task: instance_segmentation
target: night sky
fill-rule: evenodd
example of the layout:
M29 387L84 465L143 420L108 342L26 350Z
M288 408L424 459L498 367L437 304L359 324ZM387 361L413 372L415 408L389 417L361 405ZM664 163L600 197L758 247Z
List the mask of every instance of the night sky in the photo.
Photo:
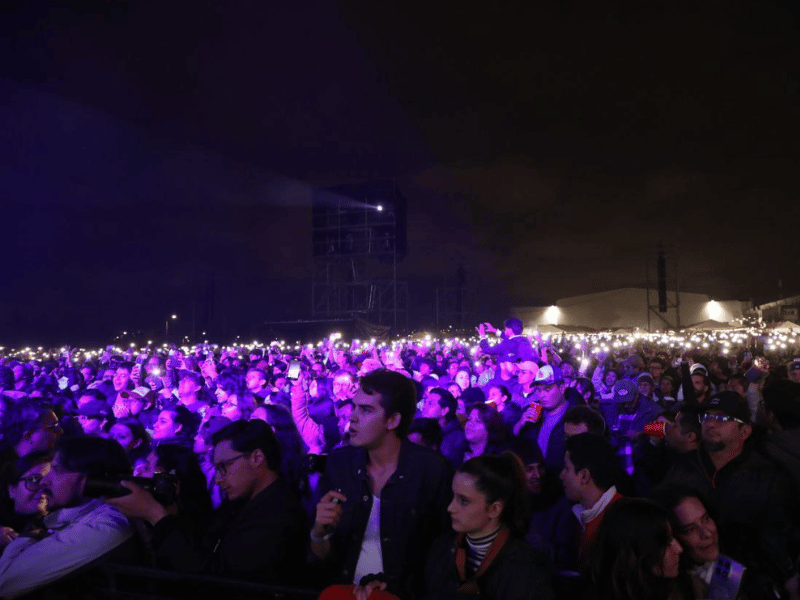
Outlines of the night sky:
M0 15L4 60L0 64L3 282L0 298L0 344L101 343L127 330L158 336L168 314L179 314L174 331L185 335L205 328L219 342L264 331L261 322L309 317L311 301L310 194L318 187L393 178L408 199L408 254L398 273L409 280L411 326L434 322L434 286L454 283L460 265L477 299L476 318L503 317L510 305L549 304L561 297L645 284L646 257L660 241L674 252L682 289L728 299L765 301L800 292L798 222L800 103L795 15L785 2L432 2L301 1L97 1L5 2Z

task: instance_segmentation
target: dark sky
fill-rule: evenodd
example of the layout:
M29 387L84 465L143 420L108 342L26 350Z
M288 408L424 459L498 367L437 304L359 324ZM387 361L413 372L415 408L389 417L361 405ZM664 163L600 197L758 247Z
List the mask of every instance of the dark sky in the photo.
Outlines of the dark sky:
M207 326L218 336L250 335L261 321L308 317L311 303L310 193L321 186L393 178L408 199L408 255L399 272L410 281L411 326L434 321L434 287L452 281L460 264L476 297L476 318L502 315L511 304L545 304L564 296L644 284L646 257L660 240L674 250L682 288L720 298L768 300L800 291L798 239L798 49L795 16L784 3L731 1L694 3L496 2L425 3L312 0L292 1L97 1L5 2L0 15L4 59L0 65L0 123L7 139L1 150L4 272L0 311L0 338L7 343L103 342L124 330L162 331L164 316L178 312L181 333Z

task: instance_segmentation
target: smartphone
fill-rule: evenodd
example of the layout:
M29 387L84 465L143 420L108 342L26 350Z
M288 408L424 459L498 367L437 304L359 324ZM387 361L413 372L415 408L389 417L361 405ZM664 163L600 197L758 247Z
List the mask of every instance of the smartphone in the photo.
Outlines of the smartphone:
M296 361L291 361L287 371L287 378L294 381L298 379L300 374L301 366L301 362L294 360Z

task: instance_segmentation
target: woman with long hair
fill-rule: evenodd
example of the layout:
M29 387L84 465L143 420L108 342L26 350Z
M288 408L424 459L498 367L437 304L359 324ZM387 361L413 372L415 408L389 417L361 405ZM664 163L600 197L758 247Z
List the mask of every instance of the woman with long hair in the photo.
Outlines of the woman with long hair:
M176 406L162 410L153 426L152 438L155 445L166 443L174 443L193 448L195 436L199 425L200 417L181 405Z
M683 549L672 533L669 511L652 501L632 498L622 498L607 508L599 533L590 570L591 596L599 600L687 600L692 599L691 582L682 576L680 557ZM685 589L685 583L689 583L689 590Z
M127 417L117 420L109 431L108 437L117 441L122 446L129 458L132 464L146 457L150 451L152 440L143 424L136 417Z
M453 531L435 542L430 552L425 572L426 598L466 597L472 595L498 600L549 599L554 597L548 570L541 555L535 552L523 539L529 527L528 492L524 467L519 457L509 451L498 456L484 455L469 460L459 467L453 479L453 499L448 508L452 521Z
M463 459L465 461L486 454L498 454L507 449L506 433L502 419L495 408L486 404L478 404L469 409L467 421L465 425L464 432L467 444Z

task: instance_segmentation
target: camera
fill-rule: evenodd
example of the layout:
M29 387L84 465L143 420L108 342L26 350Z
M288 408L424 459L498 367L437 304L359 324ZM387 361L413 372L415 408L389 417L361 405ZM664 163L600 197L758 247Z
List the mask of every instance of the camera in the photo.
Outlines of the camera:
M157 473L151 478L130 476L126 477L96 478L87 479L84 488L83 497L98 498L103 497L107 498L120 497L128 495L132 492L122 485L121 481L132 481L153 495L154 499L164 506L169 506L177 502L178 488L178 479L175 475L168 473Z

